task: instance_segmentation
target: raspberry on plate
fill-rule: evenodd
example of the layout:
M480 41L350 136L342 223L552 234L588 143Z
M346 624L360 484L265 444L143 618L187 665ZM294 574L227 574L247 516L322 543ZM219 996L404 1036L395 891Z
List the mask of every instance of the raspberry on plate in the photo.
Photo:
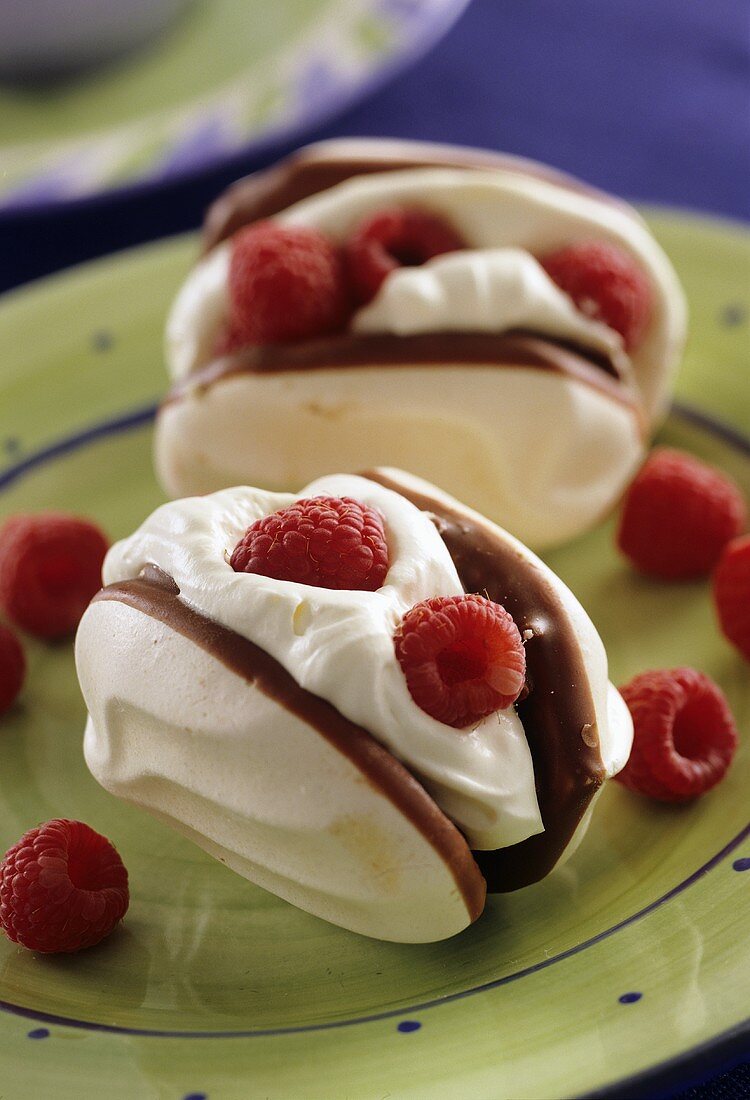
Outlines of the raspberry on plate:
M24 652L20 642L14 633L4 625L0 623L0 716L9 710L20 693L26 674L26 662Z
M108 548L108 541L100 529L87 520L63 513L48 512L35 514L11 516L0 529L0 606L16 626L40 638L57 639L74 631L91 598L101 586L102 563Z
M436 720L457 728L465 728L498 710L505 709L515 702L524 687L526 663L522 639L513 618L502 606L479 595L436 597L419 602L404 615L394 638L396 655L406 679L409 692L417 705Z
M721 690L709 677L691 668L645 671L620 689L634 722L634 742L629 761L615 779L630 789L662 801L679 802L691 800L706 792L723 778L730 765L737 747L738 735L730 708Z
M375 295L387 275L398 267L419 265L436 256L467 247L465 243L452 226L436 215L420 210L395 207L378 211L357 227L345 245L345 253L348 271L356 296L361 303L369 302Z
M728 640L734 644L746 660L750 661L750 535L732 540L726 546L713 574L713 596L721 629Z
M715 564L727 542L740 533L745 525L746 509L741 492L729 477L684 452L667 448L659 448L654 450L626 492L617 535L617 544L623 553L640 572L666 580L690 579L707 575Z
M622 336L626 349L631 350L641 342L649 323L652 307L651 290L647 279L634 259L622 249L612 244L597 241L573 244L540 258L541 264L555 283L570 297L581 312L608 325Z
M126 912L129 904L128 875L120 856L109 841L82 822L56 819L28 831L8 850L0 867L0 925L11 940L33 951L49 953L70 953L95 945L110 933Z
M300 340L323 336L343 327L348 317L348 297L340 251L318 230L301 227L288 227L269 221L261 221L240 229L232 239L229 271L230 319L231 344L259 344Z
M382 518L378 511L349 497L314 497L300 500L253 523L233 551L229 564L237 572L246 572L331 589L374 591L383 585L389 564L388 548Z

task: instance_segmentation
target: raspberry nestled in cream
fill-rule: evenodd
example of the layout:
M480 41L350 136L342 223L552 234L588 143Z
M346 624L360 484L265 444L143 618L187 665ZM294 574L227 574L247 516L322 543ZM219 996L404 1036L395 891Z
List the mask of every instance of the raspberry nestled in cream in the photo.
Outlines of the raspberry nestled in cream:
M404 673L411 696L420 708L441 722L459 728L471 727L495 711L508 709L516 700L524 687L525 657L521 636L512 618L502 606L480 595L472 594L452 597L436 597L418 603L406 613L398 627L395 637L396 656Z
M252 523L232 553L230 564L236 572L254 573L326 588L374 591L382 586L388 569L388 548L381 515L376 510L348 497L314 497L294 504Z
M176 297L167 325L167 358L173 386L158 415L155 465L169 494L204 493L242 481L284 491L333 470L393 464L435 481L537 548L562 541L592 526L610 509L644 457L646 443L666 406L685 334L684 298L671 265L634 209L538 164L474 150L402 142L343 140L308 147L274 168L239 182L215 203L206 222L206 251Z
M104 564L105 585L83 617L76 643L78 673L90 716L84 744L88 767L105 788L166 820L239 873L301 907L344 927L379 938L415 942L442 939L459 931L482 913L485 890L513 890L541 878L574 849L585 828L595 794L628 758L633 727L622 700L608 681L606 657L596 630L574 597L540 560L504 531L427 483L396 470L374 470L363 476L333 475L314 481L295 497L242 487L162 505L133 536L113 546Z

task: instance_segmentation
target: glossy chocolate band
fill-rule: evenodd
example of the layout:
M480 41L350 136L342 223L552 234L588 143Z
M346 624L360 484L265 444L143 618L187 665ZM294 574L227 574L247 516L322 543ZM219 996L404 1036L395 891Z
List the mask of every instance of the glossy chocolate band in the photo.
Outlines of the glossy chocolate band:
M640 402L634 391L618 373L617 366L606 357L526 332L515 331L502 334L463 332L429 333L407 336L346 333L328 338L291 343L252 346L213 361L175 385L165 399L165 404L178 399L185 393L205 390L225 379L244 374L265 375L308 372L312 370L430 368L461 369L478 366L534 368L558 373L590 386L631 409L640 419Z
M457 168L481 170L502 170L548 181L569 190L589 195L610 205L616 205L638 217L626 204L567 175L533 161L485 151L458 147L449 148L414 145L415 153L411 156L386 142L372 141L373 155L326 156L325 151L305 150L282 161L273 167L240 180L225 191L208 209L204 226L203 247L206 252L247 224L277 214L293 204L356 176L408 169L439 168Z
M474 856L487 881L489 891L510 891L540 880L556 865L605 777L594 704L579 643L564 607L546 577L503 537L461 509L449 507L434 498L415 492L375 469L362 475L404 496L432 518L451 555L465 591L482 594L503 605L513 617L522 635L531 630L526 646L528 695L516 705L533 759L537 796L545 831L513 846L493 851L474 851Z

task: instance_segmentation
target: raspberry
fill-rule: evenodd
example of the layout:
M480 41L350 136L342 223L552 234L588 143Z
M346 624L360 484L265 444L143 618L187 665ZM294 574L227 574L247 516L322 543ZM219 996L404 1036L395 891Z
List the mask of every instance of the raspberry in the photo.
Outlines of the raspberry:
M298 500L290 506L262 518L251 525L235 548L230 561L231 567L237 572L245 572L332 589L373 591L383 586L389 563L388 548L381 516L376 510L348 497L321 497Z
M16 626L40 638L53 639L62 637L74 631L91 598L101 586L101 568L108 546L107 538L95 525L83 519L61 513L48 512L30 515L19 515L9 518L0 529L0 606Z
M14 633L4 625L0 624L0 715L8 711L15 701L22 688L26 672L26 662L23 650L19 641Z
M622 336L626 349L630 350L637 346L643 338L651 316L652 298L649 282L634 260L626 252L614 245L602 242L591 241L571 245L540 258L540 262L551 278L570 297L581 312L608 325Z
M120 856L109 841L82 822L57 819L30 830L7 852L0 868L0 924L10 939L33 951L52 953L70 953L96 944L109 934L125 914L129 903L128 876Z
M645 671L620 689L634 721L634 743L628 763L616 777L625 787L662 801L679 802L690 800L706 792L723 778L737 749L737 732L732 715L724 695L715 683L705 675L691 668Z
M341 254L321 233L313 229L283 226L270 221L261 221L241 229L233 236L228 280L230 300L230 331L246 345L301 340L325 335L343 327L348 317L347 295Z
M742 531L745 520L745 505L738 487L726 476L687 453L667 448L654 450L628 489L624 499L617 536L618 547L640 572L667 580L688 579L707 575L715 564L727 542Z
M465 248L466 244L453 228L439 217L424 211L394 207L379 211L358 226L345 245L345 253L349 275L357 298L362 303L368 302L374 297L383 281L390 272L401 266L417 266L440 254Z
M435 597L416 604L403 617L394 638L396 654L412 698L421 709L436 720L456 728L464 728L475 724L491 713L508 707L516 701L524 686L526 662L522 640L514 620L502 606L479 595Z
M232 354L247 345L247 341L233 328L227 326L221 328L218 333L214 342L212 350L212 358L218 359Z
M750 661L750 535L732 541L726 546L713 574L713 596L721 628L727 639L733 643L747 660Z

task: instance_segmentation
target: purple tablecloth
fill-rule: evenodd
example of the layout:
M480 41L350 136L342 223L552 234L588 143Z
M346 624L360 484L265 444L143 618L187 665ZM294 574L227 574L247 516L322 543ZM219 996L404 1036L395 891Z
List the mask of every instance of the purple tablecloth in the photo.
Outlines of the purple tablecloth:
M747 0L474 0L456 26L428 57L365 103L310 136L347 134L392 135L485 145L546 160L627 197L691 207L750 220L750 8ZM231 164L143 196L91 199L54 215L32 213L0 221L0 290L80 260L195 226L210 198L230 180L258 165L241 156ZM408 6L413 0L386 0Z
M432 54L371 99L314 134L314 138L346 134L389 135L482 145L547 160L600 186L637 200L657 201L750 220L750 5L744 0L475 0L464 16ZM207 202L230 180L258 165L240 157L234 163L146 195L89 200L56 214L31 213L0 222L0 290L87 258L198 225ZM680 1096L686 1100L739 1100L750 1097L750 1067L746 1064ZM640 1089L642 1096L674 1095L680 1079L678 1071ZM715 1061L686 1067L682 1086L718 1068Z

